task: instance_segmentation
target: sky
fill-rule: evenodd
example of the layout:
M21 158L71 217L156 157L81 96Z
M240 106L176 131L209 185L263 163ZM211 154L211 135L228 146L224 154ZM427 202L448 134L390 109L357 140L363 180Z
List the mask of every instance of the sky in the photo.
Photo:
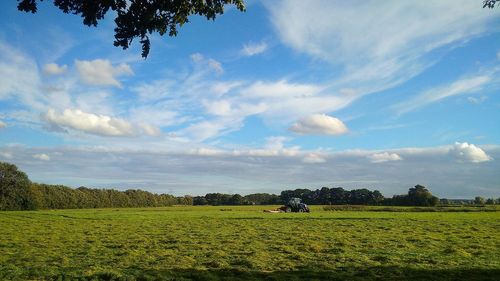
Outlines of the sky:
M141 46L136 40L127 51L113 46L114 15L110 13L95 27L86 27L79 16L64 14L48 1L40 2L37 14L18 12L14 2L2 1L0 12L0 161L14 163L35 182L118 189L138 188L159 193L200 195L211 192L248 194L258 192L279 193L283 189L334 187L379 189L384 195L403 194L415 184L426 185L436 196L449 198L500 197L500 9L482 9L482 1L458 0L412 1L246 1L246 13L227 5L224 14L212 22L195 15L180 29L177 37L152 36L151 50L147 59L141 58Z

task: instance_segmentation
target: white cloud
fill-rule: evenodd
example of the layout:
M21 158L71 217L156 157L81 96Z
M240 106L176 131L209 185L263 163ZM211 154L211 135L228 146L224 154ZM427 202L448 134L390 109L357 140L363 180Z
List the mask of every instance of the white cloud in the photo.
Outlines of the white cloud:
M239 130L243 126L242 119L222 118L214 119L205 120L190 124L185 128L177 132L181 136L189 137L192 141L200 142L219 136L226 134L233 131Z
M367 156L368 159L373 163L381 163L389 161L399 161L403 159L397 154L395 153L383 152L381 153L375 153Z
M471 93L479 91L490 82L492 78L488 75L479 75L479 76L463 78L457 80L450 84L439 86L425 91L408 100L391 107L394 109L400 114L415 110L421 107L441 100L453 96Z
M467 100L471 103L476 104L480 104L487 100L487 96L482 95L482 96L475 98L477 97L467 97Z
M209 59L207 63L208 63L209 67L213 69L217 74L222 74L224 71L222 67L222 64L218 61L213 59Z
M457 158L458 161L463 162L469 162L476 163L485 162L493 160L490 156L485 153L485 151L478 147L473 144L470 144L466 142L462 143L456 142L454 146L449 150L449 153Z
M195 54L191 54L190 57L193 62L199 62L203 61L204 58L202 54L198 53L193 53Z
M320 163L325 163L326 161L326 159L322 156L317 153L308 153L302 160L302 162L311 164Z
M155 136L160 134L160 130L150 125L144 124L135 125L122 119L103 115L98 115L90 113L87 113L77 109L66 109L59 115L54 109L50 109L44 117L49 124L65 128L72 129L91 134L103 136L113 136L117 137L134 136L140 134L141 132L147 135Z
M279 150L263 149L249 149L225 150L203 146L197 148L178 146L176 151L167 151L149 147L132 147L128 149L113 147L87 147L73 148L67 147L33 148L18 146L9 148L9 152L16 156L11 161L29 173L32 181L76 186L87 185L91 186L128 188L137 187L156 192L171 192L175 194L191 194L196 195L214 191L232 193L279 192L285 188L319 188L323 186L341 186L345 188L362 188L379 189L387 196L406 193L408 189L418 183L425 184L436 196L451 198L465 198L479 195L484 196L495 196L498 192L498 173L500 162L491 161L478 165L469 161L457 162L455 156L449 152L451 146L437 147L386 149L387 154L397 153L405 161L398 161L394 168L389 168L385 165L375 165L366 160L367 156L382 152L368 150L346 151L303 151L283 148ZM65 157L60 157L49 165L41 165L32 160L34 154L56 155L61 152ZM500 146L483 146L484 151L493 157L500 157ZM57 171L57 180L54 179L54 171Z
M13 158L13 154L7 151L0 151L0 157L7 159L11 159Z
M39 110L45 107L46 97L39 91L41 83L37 64L35 60L22 53L17 49L5 44L0 41L0 101L12 99L16 100L20 105L28 107L31 110Z
M263 53L264 52L267 50L268 46L266 42L263 41L259 43L255 43L251 42L247 44L245 44L240 52L242 55L247 56L252 56Z
M67 65L65 65L59 66L58 64L54 63L49 63L44 66L43 71L45 74L52 75L59 75L65 73L67 70Z
M218 74L223 74L224 70L221 63L218 61L212 58L205 58L202 54L198 53L193 53L195 54L191 54L190 58L196 65L200 65L207 66Z
M205 101L204 104L206 109L208 113L215 115L223 116L227 116L231 114L232 113L231 104L228 100L218 100L211 102Z
M161 134L161 130L158 128L150 124L146 124L142 123L140 124L138 124L138 126L146 135L153 136L160 136Z
M210 91L214 93L218 96L221 96L227 93L233 89L237 87L242 85L242 83L237 81L232 81L234 82L216 82L210 87Z
M386 1L382 4L378 1L351 1L347 2L326 0L320 1L288 1L270 1L265 3L271 14L271 19L282 41L295 49L335 63L342 62L361 62L386 61L392 59L399 59L402 54L407 56L413 54L419 55L453 42L459 42L479 34L488 28L487 23L498 15L482 9L481 5L468 0L454 1L454 5L450 5L447 0L427 1Z
M133 72L129 65L125 63L120 64L114 67L109 60L99 59L90 61L85 61L75 60L75 64L80 78L83 82L89 85L106 86L111 86L122 87L121 83L117 79L117 77L125 75L132 75Z
M32 155L33 158L44 161L50 161L50 159L49 155L45 154L46 153L42 153L40 154L36 154Z
M327 0L311 1L282 0L278 1L265 1L264 4L270 12L270 19L282 42L293 49L311 56L343 70L336 80L330 83L334 89L345 88L355 88L358 97L364 94L374 93L397 86L422 72L436 62L435 57L426 56L439 49L456 47L466 41L490 31L490 23L499 17L498 13L486 11L474 1L464 0L454 1L452 6L447 0L427 1L369 1L333 1Z
M274 137L270 137L266 138L266 140L265 149L274 150L280 150L284 148L284 144L285 142L290 140L290 138L283 136L272 136Z
M8 127L6 126L8 125L4 122L0 120L0 129Z
M268 82L258 81L253 83L249 86L241 91L242 95L247 97L256 98L277 98L281 99L284 98L305 97L312 96L320 92L321 88L315 85L309 84L300 84L290 83L285 80L280 80L275 82Z
M344 123L340 120L334 117L329 116L324 114L315 114L310 116L303 118L299 120L290 127L289 130L298 134L328 135L338 135L346 133L348 130Z

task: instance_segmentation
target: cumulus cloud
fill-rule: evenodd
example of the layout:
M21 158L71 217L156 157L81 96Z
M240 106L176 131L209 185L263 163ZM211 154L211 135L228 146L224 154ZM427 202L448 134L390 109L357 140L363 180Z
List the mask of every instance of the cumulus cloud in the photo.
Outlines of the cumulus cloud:
M45 120L50 124L61 127L76 130L95 135L121 137L138 135L141 131L146 134L154 136L159 134L159 130L147 124L143 124L135 125L123 119L102 115L98 115L90 113L87 113L77 109L66 109L59 115L54 109L50 109L45 116Z
M317 153L308 153L303 159L302 157L302 162L305 163L313 164L318 163L322 163L326 162L326 159L324 157Z
M313 114L313 115L303 118L299 120L288 129L293 132L298 134L309 135L340 135L346 133L348 130L344 123L340 120L334 117L329 116L324 114Z
M54 63L50 63L45 65L44 66L43 71L45 74L52 75L59 75L65 73L67 70L67 65L65 65L59 66L58 64Z
M241 51L239 52L244 56L253 56L264 52L267 50L268 46L266 42L263 41L259 43L255 43L251 42L243 45L243 47Z
M4 122L0 120L0 129L7 127L7 124Z
M473 144L456 142L452 148L449 151L450 154L456 157L457 160L461 162L467 162L476 163L485 162L493 160L485 151L478 147Z
M398 161L402 160L402 157L395 153L383 152L381 153L375 153L367 156L368 159L373 163L381 163L391 161Z
M44 153L40 153L42 154L36 154L32 155L33 158L44 161L50 161L50 156Z
M89 85L106 86L111 86L122 87L122 85L117 79L117 77L125 75L132 75L133 72L129 65L125 63L120 64L114 67L109 60L99 59L95 60L90 61L82 60L84 61L75 60L75 64L80 78L82 82Z

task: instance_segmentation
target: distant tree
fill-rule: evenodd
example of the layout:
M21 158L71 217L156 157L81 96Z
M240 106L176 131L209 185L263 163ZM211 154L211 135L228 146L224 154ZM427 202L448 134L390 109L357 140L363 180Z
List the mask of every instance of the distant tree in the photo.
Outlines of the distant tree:
M205 197L206 196L196 196L194 197L193 198L193 205L207 205L208 203Z
M182 205L193 205L193 197L189 196L190 195L186 195L182 197Z
M484 205L485 203L485 199L483 197L477 196L476 196L474 200L474 204L479 205Z
M257 205L266 205L279 204L280 200L279 196L275 195L276 194L262 193L256 193L252 194L249 194L244 196L244 204Z
M380 203L383 199L383 198L382 194L378 191L377 190L373 191L373 192L365 188L363 189L355 189L350 191L349 196L349 204L364 205L376 205Z
M372 195L373 197L373 201L375 205L379 205L383 202L384 198L384 197L381 193L380 191L376 190L374 190Z
M83 24L90 26L97 26L98 22L111 10L116 17L114 20L116 25L115 30L115 38L114 45L123 49L127 49L136 37L142 45L142 55L145 59L148 56L150 48L150 40L149 35L157 32L162 36L167 33L170 36L176 36L180 27L189 21L189 16L194 15L204 16L209 20L213 20L219 15L223 14L225 5L234 4L238 10L245 11L244 0L177 0L173 1L157 0L54 0L54 5L64 12L79 15L83 18ZM37 0L18 0L18 11L37 13Z
M335 188L331 188L330 191L330 197L332 201L332 204L337 205L346 204L350 203L348 202L349 198L349 192L345 190L341 187L337 187Z
M408 192L408 198L412 205L421 206L434 206L438 204L439 203L439 199L431 194L431 192L425 187L421 185L417 185L413 188L410 188Z
M228 203L230 204L228 205L243 205L245 200L244 199L240 194L235 194L231 196Z
M485 203L485 204L492 205L496 204L496 203L495 199L491 198L488 198Z
M443 205L451 205L451 201L450 200L446 198L442 198L441 200L440 198L440 204Z
M16 165L4 162L0 162L0 210L19 210L34 209L34 199L30 189L31 183L27 175L18 169Z

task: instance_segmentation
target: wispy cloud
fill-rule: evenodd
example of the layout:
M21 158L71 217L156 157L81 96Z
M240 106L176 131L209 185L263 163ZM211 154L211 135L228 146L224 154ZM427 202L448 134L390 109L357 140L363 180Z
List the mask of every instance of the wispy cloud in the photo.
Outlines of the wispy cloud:
M243 45L243 47L240 52L243 56L254 56L265 52L268 48L268 44L264 41L258 43L250 42L248 43Z
M489 23L498 18L498 13L484 12L479 4L466 0L455 1L453 5L449 5L449 1L389 1L382 3L375 1L351 1L347 3L336 1L306 1L308 2L282 0L264 2L270 13L270 18L282 42L295 50L335 66L343 70L340 76L333 80L323 82L332 86L331 93L337 93L340 88L351 87L359 93L352 99L391 88L401 84L421 73L436 62L431 55L434 51L457 46L470 39L485 34L490 30Z
M449 84L439 86L425 91L408 100L392 106L393 109L399 114L403 114L415 110L419 108L452 96L474 93L480 90L492 80L491 75L480 75L477 76L461 78Z
M113 66L109 60L103 59L97 59L91 61L79 60L75 60L75 65L79 75L81 81L89 85L107 86L111 86L122 87L122 85L117 79L118 76L128 75L132 75L133 73L132 69L128 64L124 63L114 66Z
M479 97L467 97L467 100L471 103L476 104L480 104L487 100L488 98L489 97L483 95Z

